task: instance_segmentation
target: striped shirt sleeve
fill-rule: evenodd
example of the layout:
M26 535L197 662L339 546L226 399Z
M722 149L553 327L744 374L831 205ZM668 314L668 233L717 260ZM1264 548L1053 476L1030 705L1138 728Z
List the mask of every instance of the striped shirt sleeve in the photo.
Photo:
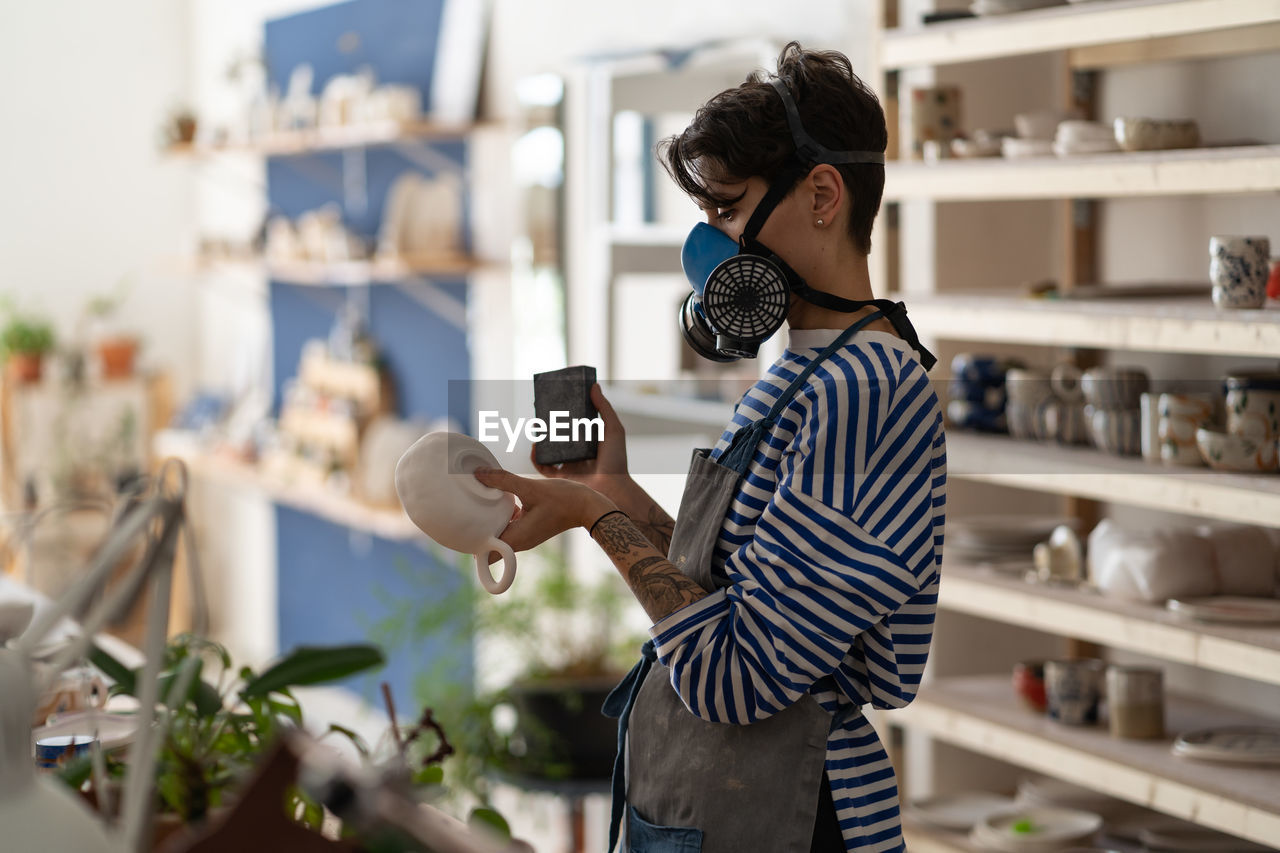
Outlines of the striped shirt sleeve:
M760 517L752 539L728 556L724 568L731 585L666 617L651 628L660 661L669 666L673 685L692 713L711 722L746 724L764 719L798 701L820 679L835 672L856 638L913 599L935 578L932 469L941 424L935 399L921 370L911 381L901 381L901 364L821 367L793 402L800 424L778 468L778 483Z

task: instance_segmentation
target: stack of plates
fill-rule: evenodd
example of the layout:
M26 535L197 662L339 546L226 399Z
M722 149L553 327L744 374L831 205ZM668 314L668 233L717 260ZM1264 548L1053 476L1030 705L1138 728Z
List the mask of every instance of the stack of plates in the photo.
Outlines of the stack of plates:
M1048 540L1056 526L1063 524L1075 526L1076 521L1055 516L987 515L948 520L945 545L948 554L965 561L1017 565L1024 568L1031 562L1032 552L1036 544Z
M1051 777L1029 777L1020 780L1015 799L1016 804L1022 808L1062 808L1093 813L1107 818L1131 813L1134 807L1128 802Z
M1222 726L1179 734L1173 745L1174 754L1186 758L1247 764L1280 765L1280 726Z
M944 795L918 800L911 803L907 811L908 817L937 829L968 832L988 817L996 813L1014 808L1014 801L1010 797L988 792L971 792L958 794Z
M975 826L970 835L970 841L981 849L998 853L1058 853L1065 847L1089 841L1102 826L1102 817L1095 813L1073 809L1040 807L1010 810L991 815Z
M1001 153L1003 157L1010 159L1018 159L1036 157L1046 157L1054 155L1054 142L1050 140L1016 138L1018 137L1003 137L1001 141Z
M975 0L970 8L975 15L995 15L1006 14L1064 4L1066 0Z
M1053 149L1054 153L1061 156L1115 152L1121 150L1115 138L1115 131L1111 125L1098 122L1075 120L1068 120L1060 123L1057 128Z

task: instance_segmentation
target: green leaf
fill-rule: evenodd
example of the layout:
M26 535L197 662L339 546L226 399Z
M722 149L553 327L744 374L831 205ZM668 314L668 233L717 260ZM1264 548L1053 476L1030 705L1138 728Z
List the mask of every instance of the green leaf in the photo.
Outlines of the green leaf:
M134 672L95 644L91 644L88 657L90 662L108 677L115 681L120 693L132 696L136 695L136 676Z
M259 696L293 686L301 686L334 681L384 664L384 655L375 645L357 645L330 647L300 647L245 685L240 694L245 697Z
M367 759L370 757L370 750L368 745L364 738L354 731L350 729L335 723L331 723L327 732L340 734L347 738L353 745L362 758Z
M438 785L443 784L444 778L444 774L443 765L435 764L416 770L412 777L414 785L421 786Z
M502 815L490 808L478 807L471 811L467 823L473 829L482 828L491 832L496 832L502 841L510 841L511 833L509 825Z

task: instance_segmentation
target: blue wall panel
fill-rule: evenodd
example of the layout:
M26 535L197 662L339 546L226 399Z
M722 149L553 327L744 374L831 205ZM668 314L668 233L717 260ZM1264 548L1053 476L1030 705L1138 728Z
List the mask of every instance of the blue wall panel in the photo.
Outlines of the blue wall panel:
M309 63L314 70L313 94L318 94L330 77L342 73L353 73L366 66L372 68L379 82L413 85L422 91L424 109L430 109L429 97L436 57L444 0L354 0L266 22L265 49L268 80L285 93L291 71L299 64Z
M329 524L309 514L277 506L279 592L277 597L280 650L306 645L371 641L385 644L387 633L382 625L398 603L432 602L455 595L461 583L474 583L474 578L450 565L442 565L416 545L359 537L354 542L347 528ZM413 713L410 702L416 700L415 681L428 672L467 684L472 679L474 663L469 640L446 628L438 634L387 648L388 667L372 675L354 677L348 684L380 705L375 686L382 680L389 681L407 716ZM404 640L404 630L395 635Z

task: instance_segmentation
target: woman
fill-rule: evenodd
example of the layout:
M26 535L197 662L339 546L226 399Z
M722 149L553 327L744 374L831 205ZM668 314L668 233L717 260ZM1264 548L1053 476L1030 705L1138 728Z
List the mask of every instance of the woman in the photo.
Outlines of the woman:
M605 705L620 720L620 754L615 778L614 835L624 815L631 851L886 851L903 849L894 770L861 707L900 708L914 697L928 653L938 589L945 502L945 447L940 407L925 373L935 360L917 341L901 304L872 299L867 262L872 224L881 200L886 129L880 105L840 53L805 51L793 42L782 51L774 78L757 73L703 105L686 131L662 143L666 170L706 213L687 239L681 258L694 290L680 312L682 330L694 350L718 361L749 355L786 320L788 349L742 399L716 447L696 453L675 522L628 475L623 427L597 385L591 394L607 425L596 461L538 469L547 479L534 481L497 470L476 473L481 482L513 492L523 505L501 537L520 551L574 526L588 527L654 622L643 660Z

